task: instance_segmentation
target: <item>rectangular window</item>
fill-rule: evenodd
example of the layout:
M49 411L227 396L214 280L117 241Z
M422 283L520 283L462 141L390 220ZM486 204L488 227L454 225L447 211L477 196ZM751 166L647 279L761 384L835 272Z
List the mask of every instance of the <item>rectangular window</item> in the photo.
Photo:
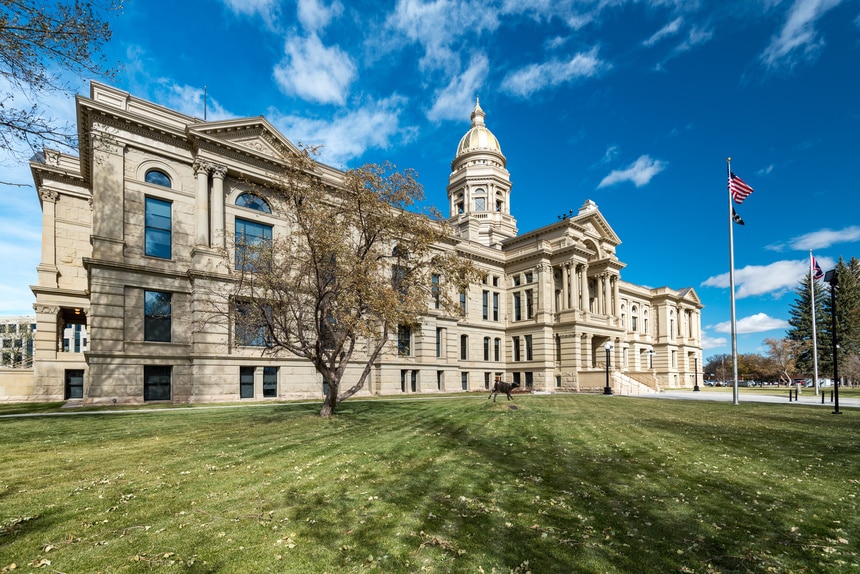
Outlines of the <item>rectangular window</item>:
M526 309L525 318L530 320L533 316L533 306L534 296L533 298L534 293L532 289L530 289L525 291L525 299Z
M443 336L443 328L436 328L436 357L442 357L442 352L443 346L442 348Z
M65 399L83 399L84 375L84 370L65 370Z
M461 335L460 342L460 356L461 360L468 360L468 335Z
M493 293L493 321L499 321L499 293Z
M236 305L235 334L236 345L241 346L248 346L263 347L267 346L267 337L268 331L264 320L259 314L259 310L253 303L238 301Z
M518 372L514 372L513 375L513 382L520 384L521 382L521 374Z
M533 372L525 372L525 384L527 389L531 389L533 386Z
M533 281L533 273L531 272L526 272L525 275L525 283L532 283Z
M459 296L460 300L460 302L461 312L465 315L467 312L467 302L466 295L465 291L461 291Z
M487 321L489 317L489 291L482 291L482 318Z
M144 401L170 400L171 396L171 381L172 367L168 366L144 366Z
M437 390L443 390L444 382L444 371L437 371Z
M147 197L145 201L145 255L167 259L171 259L172 245L172 233L171 202Z
M484 358L485 362L490 360L490 338L486 336L483 340Z
M272 226L242 219L236 217L235 224L235 267L237 270L254 271L255 262L261 257L258 250L266 244L270 243L272 239Z
M440 274L432 274L432 284L431 289L433 300L435 310L440 308Z
M513 294L514 314L514 320L519 322L522 318L521 294L518 292Z
M496 338L495 340L494 338L494 359L496 362L500 361L501 344L501 340L500 338Z
M254 379L255 367L240 367L240 398L254 398Z
M494 287L498 287L499 279L499 277L497 276L493 276L492 279L492 284Z
M403 356L411 356L411 328L403 325L398 325L398 355Z
M406 393L407 391L407 379L409 371L407 370L401 370L401 392Z
M418 371L416 370L412 370L411 373L411 380L410 378L411 390L413 392L418 392Z
M515 286L519 286L521 282L521 279L519 275L514 275L513 278L513 285Z
M277 397L277 387L278 367L263 367L263 397L268 398L272 398Z
M525 335L525 353L527 362L533 359L532 335Z
M463 372L462 374L461 372L461 386L462 390L468 390L468 374L467 372Z
M172 294L163 292L153 291L144 291L144 340L152 342L171 342L171 310ZM75 343L76 349L78 346L77 339Z
M489 391L491 378L491 373L489 372L485 372L484 375L484 381L485 389Z
M512 337L513 349L513 353L514 361L520 361L520 340L518 336Z

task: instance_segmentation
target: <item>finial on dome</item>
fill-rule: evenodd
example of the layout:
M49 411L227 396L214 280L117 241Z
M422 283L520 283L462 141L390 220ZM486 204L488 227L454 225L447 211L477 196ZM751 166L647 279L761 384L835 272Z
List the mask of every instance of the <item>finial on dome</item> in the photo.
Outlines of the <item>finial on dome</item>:
M479 125L484 125L484 118L486 115L480 106L479 99L480 98L476 97L476 102L475 107L471 115L472 127Z

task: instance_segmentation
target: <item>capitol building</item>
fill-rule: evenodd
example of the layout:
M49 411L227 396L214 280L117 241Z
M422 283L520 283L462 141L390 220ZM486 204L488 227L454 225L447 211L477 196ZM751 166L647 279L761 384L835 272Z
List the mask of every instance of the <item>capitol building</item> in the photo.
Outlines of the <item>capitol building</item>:
M32 387L22 399L43 401L70 400L88 404L131 404L155 401L181 403L323 398L323 382L308 360L283 354L273 355L236 335L230 321L204 321L214 270L234 256L234 240L275 233L287 220L258 190L268 181L282 149L297 149L262 116L209 122L159 106L107 85L92 82L89 97L77 97L80 157L48 150L30 164L42 209L42 247L36 286ZM462 298L465 316L450 316L428 304L427 314L411 332L406 354L395 339L379 357L360 396L485 391L498 376L532 392L603 392L606 385L616 394L644 394L671 387L692 387L702 354L701 303L693 288L646 287L624 282L617 252L620 240L595 203L584 197L578 211L535 230L519 232L515 215L515 196L502 147L487 125L485 111L476 102L466 134L451 146L453 156L447 189L449 219L459 250L484 276ZM86 333L86 345L63 343L73 331ZM343 173L320 165L324 178L336 183Z

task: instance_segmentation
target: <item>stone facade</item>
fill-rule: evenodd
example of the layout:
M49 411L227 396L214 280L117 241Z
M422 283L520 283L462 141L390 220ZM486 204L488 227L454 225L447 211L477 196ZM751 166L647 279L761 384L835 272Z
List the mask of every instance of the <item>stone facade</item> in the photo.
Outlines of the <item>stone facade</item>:
M33 400L79 399L92 404L132 403L165 399L176 403L322 397L322 380L306 360L264 355L258 347L239 345L228 320L214 321L205 314L224 275L217 270L232 257L232 239L241 228L283 231L285 218L262 202L249 201L249 182L264 183L283 153L298 150L262 117L212 122L189 117L95 82L88 97L77 98L80 158L48 150L31 167L43 210L43 248L35 292L36 330ZM616 248L621 242L593 202L586 201L578 212L539 229L519 235L512 212L512 184L498 140L486 126L481 105L475 105L471 127L457 147L448 186L450 220L463 250L486 275L465 294L466 317L448 317L431 308L411 339L409 356L399 356L395 342L376 364L363 394L433 393L484 390L499 376L536 392L603 390L607 378L614 393L649 393L661 387L692 386L695 359L701 364L700 302L693 289L651 289L623 282ZM62 341L70 328L89 334L88 347L71 348ZM336 187L342 173L321 165L322 177ZM150 311L150 305L168 308L167 316ZM157 330L167 324L166 336Z

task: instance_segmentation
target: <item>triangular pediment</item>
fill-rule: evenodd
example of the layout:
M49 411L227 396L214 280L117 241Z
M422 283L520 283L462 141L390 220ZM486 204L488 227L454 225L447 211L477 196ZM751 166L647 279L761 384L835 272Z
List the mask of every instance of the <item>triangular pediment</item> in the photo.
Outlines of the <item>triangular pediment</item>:
M189 137L210 142L220 146L230 147L239 152L264 157L271 160L281 160L287 157L300 154L298 147L287 139L262 116L251 118L244 118L205 123L189 126L188 131Z
M595 235L608 242L617 245L621 243L619 236L614 231L600 212L595 203L588 200L579 211L577 215L573 216L572 220L588 234Z

